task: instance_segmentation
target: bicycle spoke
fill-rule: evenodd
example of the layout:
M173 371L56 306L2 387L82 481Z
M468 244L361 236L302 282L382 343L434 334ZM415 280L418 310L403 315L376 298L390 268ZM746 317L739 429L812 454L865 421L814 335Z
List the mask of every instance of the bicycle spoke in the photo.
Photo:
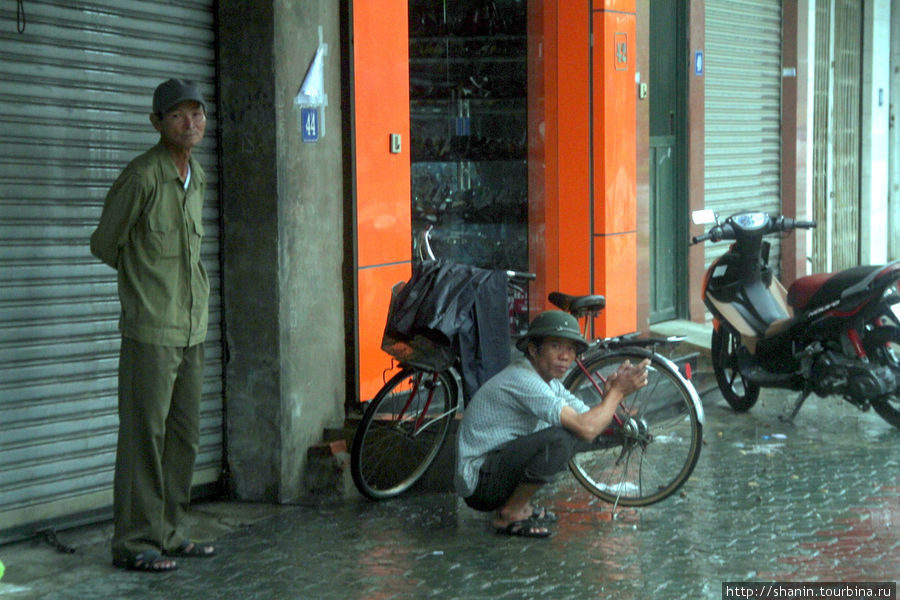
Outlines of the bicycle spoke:
M457 401L455 387L444 373L436 374L409 369L393 377L372 401L354 437L351 453L351 472L358 489L369 498L380 499L398 495L418 480L438 454L456 412Z

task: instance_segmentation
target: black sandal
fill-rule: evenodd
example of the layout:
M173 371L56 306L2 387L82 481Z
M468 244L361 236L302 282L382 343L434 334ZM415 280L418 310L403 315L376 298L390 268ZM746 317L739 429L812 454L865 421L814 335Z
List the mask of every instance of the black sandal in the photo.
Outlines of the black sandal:
M215 547L210 545L201 545L186 539L179 547L172 551L166 552L166 556L171 556L187 558L204 558L211 557L216 555Z
M531 517L530 518L535 521L547 523L553 523L558 522L559 518L558 515L541 506L535 506Z
M506 527L494 526L495 531L506 535L522 537L544 538L548 537L552 534L543 523L531 518L510 522Z
M173 561L163 558L161 554L155 550L146 550L130 558L113 558L113 565L118 568L134 571L160 573L177 570L179 566Z

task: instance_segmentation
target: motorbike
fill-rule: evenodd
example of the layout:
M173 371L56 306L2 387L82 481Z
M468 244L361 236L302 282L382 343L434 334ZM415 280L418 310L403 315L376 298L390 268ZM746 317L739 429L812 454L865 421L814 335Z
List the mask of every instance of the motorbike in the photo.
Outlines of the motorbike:
M809 395L840 396L863 411L872 408L886 421L900 429L900 262L854 267L832 273L821 273L800 277L785 290L769 266L770 243L765 236L788 235L796 229L815 228L815 221L802 221L760 212L738 213L721 221L716 213L706 210L693 213L694 224L711 225L706 233L692 238L692 245L707 242L732 241L728 250L710 264L703 281L703 302L712 315L711 360L716 381L727 403L736 411L748 411L757 401L761 388L780 388L801 392L789 417L792 421Z

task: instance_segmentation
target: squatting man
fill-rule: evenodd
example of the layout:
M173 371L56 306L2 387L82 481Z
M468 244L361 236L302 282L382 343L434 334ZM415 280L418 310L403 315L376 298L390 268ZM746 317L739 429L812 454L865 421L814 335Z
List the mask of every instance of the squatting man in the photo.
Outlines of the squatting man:
M545 508L533 505L530 500L542 486L552 481L578 451L585 447L608 427L620 402L631 393L647 385L649 358L634 366L627 360L606 380L603 401L591 408L565 389L561 381L577 355L588 347L575 318L568 313L552 310L537 315L516 346L524 354L489 380L477 391L464 414L458 434L458 460L455 480L457 491L473 509L486 512L495 511L491 524L497 532L510 535L530 537L549 537L549 525L557 520L557 516Z

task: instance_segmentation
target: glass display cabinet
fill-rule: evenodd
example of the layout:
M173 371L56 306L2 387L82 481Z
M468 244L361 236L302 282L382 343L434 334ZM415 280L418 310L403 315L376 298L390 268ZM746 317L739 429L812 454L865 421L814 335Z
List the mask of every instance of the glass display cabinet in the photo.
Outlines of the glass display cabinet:
M437 256L480 267L526 271L528 267L527 188L527 114L526 17L525 0L409 0L412 225L414 241L429 224L435 227L430 240Z

